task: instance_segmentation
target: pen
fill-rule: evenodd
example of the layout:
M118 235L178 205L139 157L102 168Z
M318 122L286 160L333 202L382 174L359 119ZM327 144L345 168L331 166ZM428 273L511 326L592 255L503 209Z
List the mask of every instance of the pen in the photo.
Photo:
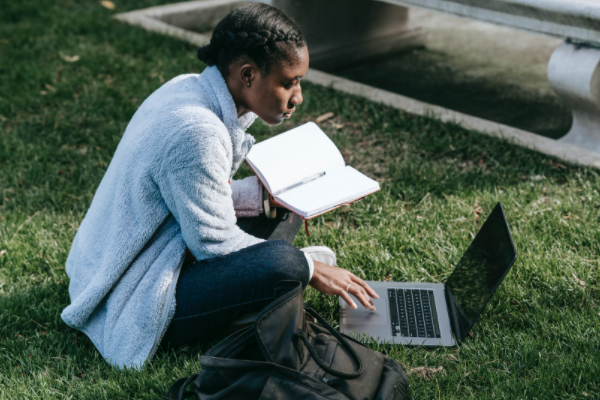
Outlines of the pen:
M273 194L275 196L299 186L303 185L307 183L317 179L325 175L326 175L326 171L323 171L303 179L299 182L285 188Z

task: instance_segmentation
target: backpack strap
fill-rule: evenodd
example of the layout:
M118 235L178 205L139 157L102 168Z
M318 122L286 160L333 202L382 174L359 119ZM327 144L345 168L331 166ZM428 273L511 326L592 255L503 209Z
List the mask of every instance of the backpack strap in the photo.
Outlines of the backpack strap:
M312 308L305 306L305 311L307 312L317 319L320 324L328 330L349 353L356 363L357 363L358 367L356 371L349 373L336 370L327 366L320 358L308 340L305 333L302 329L299 329L293 334L302 340L308 351L318 365L326 372L337 377L345 379L354 379L361 375L363 369L362 362L360 358L352 346Z
M185 389L199 374L195 374L189 377L185 377L178 380L170 387L168 391L165 395L163 400L184 400L196 395L195 391L185 391Z

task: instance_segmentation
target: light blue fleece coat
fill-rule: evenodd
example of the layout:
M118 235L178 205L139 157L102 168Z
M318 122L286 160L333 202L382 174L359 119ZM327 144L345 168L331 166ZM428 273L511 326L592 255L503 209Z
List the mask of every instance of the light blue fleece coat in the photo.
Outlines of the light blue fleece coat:
M178 76L165 84L144 101L131 120L76 235L66 263L71 304L62 311L62 319L70 326L84 332L92 341L107 362L117 367L140 367L152 357L174 313L175 307L174 292L180 268L188 247L198 261L223 255L263 241L245 233L236 226L236 198L238 216L254 216L261 211L262 189L255 177L228 183L254 143L254 138L244 132L257 116L251 112L238 119L235 105L224 80L216 67L207 67L203 73Z

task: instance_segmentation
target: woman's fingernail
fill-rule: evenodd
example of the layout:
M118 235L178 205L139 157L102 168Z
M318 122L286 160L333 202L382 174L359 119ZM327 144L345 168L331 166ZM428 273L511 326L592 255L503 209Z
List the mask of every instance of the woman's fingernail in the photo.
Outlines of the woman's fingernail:
M377 299L379 299L379 296L376 292L374 298Z
M352 303L352 307L355 309L357 309L357 305L354 303Z

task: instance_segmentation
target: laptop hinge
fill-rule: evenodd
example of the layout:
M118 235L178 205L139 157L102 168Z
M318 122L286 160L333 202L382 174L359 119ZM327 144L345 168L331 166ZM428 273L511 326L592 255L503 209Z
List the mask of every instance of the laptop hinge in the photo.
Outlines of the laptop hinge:
M458 330L456 317L453 312L453 309L451 305L451 299L446 288L446 286L444 283L444 294L446 301L446 306L447 308L450 321L450 325L451 331L454 336L457 343L460 341L458 334L459 330Z

